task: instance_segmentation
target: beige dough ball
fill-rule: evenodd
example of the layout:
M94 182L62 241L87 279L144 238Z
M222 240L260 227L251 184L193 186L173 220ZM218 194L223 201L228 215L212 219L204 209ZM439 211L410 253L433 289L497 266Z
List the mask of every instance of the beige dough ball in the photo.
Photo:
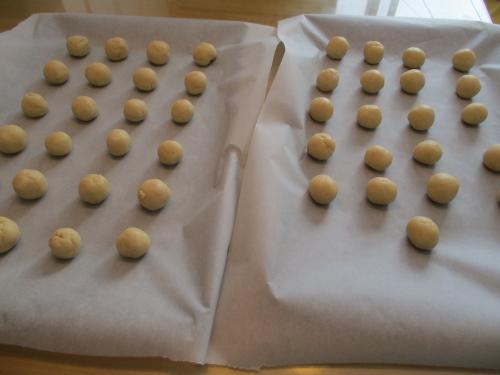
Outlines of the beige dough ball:
M98 115L98 109L95 100L90 97L86 96L78 96L73 100L72 105L72 111L75 117L79 120L88 122L94 120Z
M361 126L368 129L373 129L377 128L380 124L382 120L382 113L380 109L377 105L363 105L358 109L357 114L357 123Z
M57 258L67 260L74 258L79 252L81 247L81 238L78 232L71 228L59 228L53 232L50 238L48 243L51 250L52 255Z
M439 240L439 227L429 218L421 216L416 216L411 218L406 227L407 236L412 245L421 250L429 251L433 249L437 244Z
M366 63L373 65L379 64L382 59L383 59L384 55L384 48L383 44L377 41L369 41L365 44L364 49L364 58Z
M459 49L453 56L452 62L455 69L461 72L468 72L474 65L476 60L476 56L474 52L470 49Z
M57 131L48 135L45 139L45 147L48 153L53 156L65 156L69 154L72 150L72 140L70 136L66 133L61 131Z
M69 70L67 66L62 62L58 60L50 60L44 67L43 73L45 78L48 83L55 85L59 85L64 83L68 80L69 76Z
M147 56L148 60L151 64L158 65L163 65L167 63L169 59L170 53L170 46L166 42L158 40L154 40L149 43L147 47Z
M193 95L201 95L205 90L208 84L208 80L206 76L203 72L199 71L192 71L185 76L185 88L188 94Z
M384 86L385 81L383 74L377 70L368 70L363 73L360 79L361 86L364 92L370 94L377 94Z
M213 62L217 57L217 52L215 47L211 44L206 42L202 42L195 47L193 51L193 58L196 65L203 66L207 66Z
M329 204L332 200L334 200L338 192L338 188L337 184L330 176L322 174L323 175L318 175L312 178L309 184L308 190L311 197L316 203L320 204L325 205Z
M387 149L379 145L369 146L365 153L364 160L365 164L369 167L377 171L382 172L386 170L391 164L393 159L392 153Z
M119 157L123 156L128 153L131 147L131 138L129 134L125 130L119 129L112 129L108 134L106 138L107 149L109 153L113 156Z
M500 172L500 144L495 144L487 149L483 155L483 163L486 167L492 171L496 172Z
M85 76L89 83L94 86L99 87L103 87L107 85L111 82L112 78L112 73L108 66L104 64L99 62L95 62L88 65L85 70Z
M462 111L461 117L463 122L467 124L476 126L480 124L485 121L488 115L488 111L485 105L478 103L471 103L465 107Z
M424 51L417 47L411 47L404 50L402 58L404 66L411 69L419 69L424 64L426 59L426 55Z
M161 163L169 166L177 165L182 158L183 154L183 149L180 143L172 140L167 140L162 142L159 146L157 151L158 157Z
M48 111L48 104L46 100L39 94L32 92L28 92L23 96L21 103L21 107L24 115L30 118L38 118L44 116Z
M25 148L26 144L26 138L27 138L25 130L17 125L10 124L6 125L0 126L0 152L6 154L14 154L20 152Z
M136 69L133 75L133 81L135 86L138 90L148 92L153 90L157 87L158 79L156 72L150 68L144 67Z
M460 97L464 99L470 99L478 94L481 89L481 83L478 78L472 75L464 75L458 79L456 83L456 94Z
M328 99L323 97L316 97L310 102L309 111L310 116L314 121L322 123L328 121L332 116L334 111L334 107L332 102Z
M349 48L349 44L346 38L340 36L332 37L326 47L326 52L328 57L334 60L341 60L346 54Z
M337 87L339 80L339 75L336 69L330 68L321 70L316 79L316 86L320 91L325 92L332 92Z
M171 192L168 186L162 181L158 179L148 179L143 182L139 189L137 193L138 200L142 207L148 210L158 210L164 207L168 201L171 195Z
M428 182L427 187L427 194L430 199L435 202L441 204L446 204L453 200L457 194L460 186L460 184L457 178L449 174L445 173L437 173L432 175Z
M334 139L329 135L325 133L317 133L311 136L307 144L307 151L310 156L318 160L324 161L328 159L334 153L336 145Z
M45 195L48 189L48 182L44 175L40 171L32 169L23 169L17 173L12 182L13 189L19 197L28 200L32 200L37 199Z
M414 129L418 131L425 131L429 129L433 125L435 118L435 113L433 108L427 105L417 105L412 108L409 112L407 116L410 126Z
M122 232L118 237L116 241L116 247L118 252L122 257L135 259L139 258L146 254L150 247L151 241L147 233L138 228L134 227L129 227Z
M109 196L110 190L110 185L107 179L103 175L97 174L89 174L81 179L79 186L79 193L81 200L87 203L92 204L98 204L102 202Z
M138 99L130 99L125 103L123 111L124 116L128 121L133 122L141 122L147 117L148 113L148 108L146 104L143 100Z
M127 43L124 38L118 37L112 37L107 40L105 44L105 52L108 59L112 61L120 61L126 59L128 55L128 47Z
M189 122L192 118L194 114L194 106L189 100L185 99L180 99L175 101L171 108L171 116L173 121L178 124L185 124Z
M401 88L405 93L410 94L416 94L424 88L426 81L425 76L420 70L416 69L411 69L401 74L400 79L400 84Z
M395 183L391 180L387 178L383 177L376 177L369 180L366 190L367 195L367 199L372 203L378 205L387 205L391 203L396 199L397 193L397 187Z
M425 140L417 144L413 150L413 158L420 163L431 166L438 162L442 156L442 149L439 143L435 141L431 140Z
M90 46L88 38L80 35L75 35L68 37L66 41L66 45L68 52L71 56L80 58L86 56L90 51Z
M19 240L21 235L20 230L16 222L6 217L0 216L0 254L5 253L14 247Z

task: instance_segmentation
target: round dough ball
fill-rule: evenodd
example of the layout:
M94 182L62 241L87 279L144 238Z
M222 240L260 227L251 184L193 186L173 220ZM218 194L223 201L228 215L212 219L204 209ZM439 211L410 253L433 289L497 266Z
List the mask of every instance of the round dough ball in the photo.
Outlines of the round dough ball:
M378 145L374 145L369 147L365 152L364 161L367 166L377 171L382 172L386 170L391 164L393 159L392 153L387 149L383 147Z
M309 184L308 190L311 197L316 203L324 205L329 204L333 200L334 200L338 192L338 188L337 184L330 176L322 174L323 175L318 175L312 178Z
M383 177L376 177L369 180L366 190L367 195L367 199L372 203L378 205L387 205L391 203L396 199L397 193L397 187L395 183L391 180L387 178Z
M349 44L346 38L340 36L336 36L331 38L326 48L326 52L328 57L334 60L341 60L346 54L349 48Z
M112 73L108 66L104 64L99 62L95 62L88 65L85 70L85 76L89 83L94 86L99 87L103 87L107 85L111 82L112 78Z
M462 111L461 117L463 122L467 124L476 126L480 124L485 121L488 115L488 111L485 105L478 103L471 103L465 107Z
M48 104L46 100L39 94L32 92L28 92L23 96L21 103L21 107L23 112L25 116L32 118L38 118L44 116L48 111Z
M66 46L68 51L71 56L80 58L86 56L90 51L90 46L88 38L80 35L74 35L67 38L66 42Z
M328 121L332 116L334 111L334 107L332 102L328 98L320 97L316 97L310 102L309 111L310 116L314 121L322 123Z
M81 238L78 232L71 228L59 228L53 232L50 238L48 243L51 250L52 255L57 258L66 260L74 258L79 252L81 247Z
M364 49L364 58L366 63L373 65L379 64L382 59L383 59L384 55L384 48L383 44L377 41L369 41L365 44Z
M134 98L127 100L124 106L123 112L124 116L128 121L133 122L140 122L144 120L148 114L148 108L145 102L139 99Z
M442 156L442 149L439 143L435 141L431 140L425 140L417 144L413 150L413 158L420 163L426 165L432 166L440 160Z
M64 83L68 80L69 76L69 70L67 66L62 62L58 60L50 60L44 67L43 73L45 78L48 83L55 85L59 85Z
M412 108L409 112L407 116L410 126L414 129L418 131L425 131L429 129L433 125L435 118L435 112L433 108L427 105L417 105Z
M16 222L6 217L0 216L0 254L5 253L14 247L19 240L21 235L20 230Z
M138 90L148 92L154 90L157 86L158 78L156 72L150 68L144 67L136 69L133 75L133 81L135 86Z
M368 70L363 73L360 79L361 86L364 92L370 94L377 94L384 86L385 81L383 74L377 70Z
M426 57L425 52L421 49L417 47L408 47L403 53L402 59L403 61L403 65L408 68L413 69L419 69L425 63Z
M416 69L411 69L401 74L400 79L400 84L401 88L405 93L412 94L416 94L424 88L426 81L425 76L420 70Z
M31 200L37 199L45 195L48 189L48 182L44 175L40 171L32 169L23 169L17 173L12 182L13 189L19 197L24 199Z
M373 129L377 128L380 124L382 120L382 113L380 109L377 105L363 105L358 109L357 114L357 123L361 126L368 129Z
M421 216L416 216L411 218L406 227L407 236L412 245L421 250L429 251L433 249L437 244L439 240L439 228L434 221L429 218Z
M445 173L437 173L432 175L428 182L427 187L427 194L430 199L435 202L441 204L446 204L453 200L457 194L460 186L460 184L457 178L449 174Z
M128 153L131 147L131 138L129 134L125 130L121 129L112 129L108 134L106 138L107 149L109 153L114 156L119 157L123 156Z
M128 47L127 43L124 38L118 37L112 37L107 40L105 44L105 52L108 59L112 61L120 61L126 59L128 55Z
M336 145L334 139L329 135L325 133L317 133L311 136L307 144L307 151L310 156L318 160L324 161L328 159L334 153Z
M466 99L470 99L478 94L481 89L481 83L478 78L473 75L464 75L458 79L456 83L456 94L461 98Z
M53 156L65 156L69 154L72 150L72 140L70 136L66 133L62 131L58 131L48 135L45 139L45 147L48 153Z
M201 95L205 90L208 84L208 80L206 76L203 72L199 71L193 71L188 73L185 77L185 82L184 80L186 90L188 94L193 95Z
M332 92L337 86L339 82L339 75L337 70L332 68L331 68L321 70L316 79L316 85L319 90L325 92Z
M163 65L167 63L169 59L170 53L170 46L166 42L159 40L154 40L149 43L147 47L147 52L146 50L148 60L151 64L156 65Z
M98 109L95 100L90 97L86 96L78 96L73 100L72 105L72 111L75 117L79 120L88 122L96 118L98 114Z
M185 99L180 99L175 101L171 108L171 116L173 121L178 124L185 124L189 122L192 118L194 114L194 106L189 100Z
M0 127L0 152L6 154L14 154L20 152L25 148L26 144L26 131L17 125L10 124L1 126Z
M207 66L213 62L217 57L217 52L215 47L211 44L206 42L202 42L195 47L193 51L193 58L196 65L203 66Z
M487 149L483 155L483 162L486 167L492 171L496 172L500 172L500 144L495 144Z
M97 174L89 174L81 179L79 186L79 193L81 200L87 203L92 204L98 204L102 202L109 196L110 186L109 182L103 175Z
M159 179L148 179L143 182L138 190L137 195L139 202L144 209L151 210L158 210L164 207L168 201L171 195L171 192L169 188L164 182Z
M167 140L162 142L159 146L157 151L158 157L161 163L169 166L177 165L182 158L183 154L183 149L180 143L172 140Z
M468 72L474 65L476 60L476 56L474 52L470 49L459 49L453 56L452 62L455 69L461 72Z
M147 233L138 228L134 227L129 227L122 232L118 237L116 241L116 247L118 252L122 257L135 259L141 257L146 254L150 247L151 241Z

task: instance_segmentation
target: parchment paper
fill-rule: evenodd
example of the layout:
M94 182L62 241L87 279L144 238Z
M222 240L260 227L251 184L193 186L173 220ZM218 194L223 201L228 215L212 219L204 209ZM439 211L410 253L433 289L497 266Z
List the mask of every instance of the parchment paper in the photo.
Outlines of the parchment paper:
M500 187L500 176L482 167L482 154L488 146L500 142L499 110L500 92L500 31L499 27L475 22L323 16L301 16L280 22L277 35L284 41L286 53L255 130L243 181L236 222L210 348L209 361L243 367L330 363L388 363L463 367L500 368L500 208L496 202L496 192ZM461 109L470 102L457 98L454 92L455 82L460 75L451 68L452 53L465 46L476 50L478 62L471 72L479 77L484 87L473 101L487 104L490 117L478 128L465 126L460 120ZM373 144L382 144L394 153L394 162L385 174L398 184L398 198L387 209L375 207L365 200L366 181L380 174L363 166L364 149ZM308 101L321 94L313 87L317 73L324 67L335 67L340 72L340 85L331 96L335 106L335 115L326 125L315 124L307 116ZM428 58L423 68L428 83L419 95L412 96L401 93L398 79L402 72L401 53L410 45L425 49ZM371 96L360 93L360 73L372 67L363 63L362 48L367 40L380 40L385 46L386 55L378 67L385 75L385 86L379 95ZM432 254L419 253L406 241L405 224L414 215L430 216L441 228L441 240ZM425 196L426 182L434 172L449 172L461 180L458 197L446 207L432 204ZM327 173L337 180L340 192L328 209L315 205L306 193L309 179L318 173ZM337 151L327 163L314 162L304 153L308 136L325 130L337 140ZM416 133L407 126L406 113L416 102L432 105L436 111L435 125L426 133ZM434 168L423 167L412 160L411 152L415 144L427 138L441 142L444 156ZM376 131L364 130L355 124L357 107L374 102L383 110L383 122ZM324 53L325 44L334 35L344 35L350 41L350 51L340 63L329 60Z
M22 238L15 248L0 258L0 342L60 352L107 356L167 356L173 359L204 362L232 230L239 187L240 169L263 99L276 42L275 28L237 22L128 17L43 14L32 17L11 31L0 34L0 123L17 123L29 133L26 151L12 157L0 155L0 214L15 219L22 231ZM140 93L133 88L132 75L136 67L149 66L144 53L148 42L155 39L164 39L172 46L169 65L153 68L159 76L159 87L151 93ZM208 75L209 87L202 96L190 98L196 106L194 119L185 126L174 125L170 119L170 108L175 99L185 97L184 74L195 69L203 70ZM46 196L35 202L20 201L10 186L13 176L22 168L39 168L48 178L50 187ZM147 231L153 241L149 253L140 261L127 261L119 257L114 246L117 235L128 226L137 226ZM69 226L78 230L83 240L82 252L71 262L54 261L46 242L54 229ZM153 214L141 209L135 196L141 182L148 178L160 178L168 183L173 197L162 211ZM111 195L101 206L93 207L82 204L78 197L78 181L87 173L103 173L111 183ZM106 153L105 135L113 128L127 129L133 140L132 151L122 159L112 158ZM72 135L74 150L67 158L51 158L46 154L43 141L46 135L58 129ZM46 117L36 120L25 119L20 110L20 100L26 91L40 92L48 101L50 109ZM163 139L175 139L184 146L184 158L176 168L165 168L157 161L156 148ZM97 101L100 113L96 120L87 124L76 121L71 114L71 102L77 95L89 95ZM113 82L106 88L91 88L83 76L86 65L95 61L106 62L113 72ZM60 59L70 67L70 80L63 86L49 86L42 78L43 65L50 59ZM149 117L139 125L127 124L122 115L123 104L131 97L143 98L149 106ZM106 60L103 48L105 39L121 35L127 40L130 51L126 61L113 63ZM200 68L193 65L191 51L200 41L211 41L218 49L218 58L210 67ZM90 55L82 59L71 58L66 52L65 37L74 34L86 35L93 46Z

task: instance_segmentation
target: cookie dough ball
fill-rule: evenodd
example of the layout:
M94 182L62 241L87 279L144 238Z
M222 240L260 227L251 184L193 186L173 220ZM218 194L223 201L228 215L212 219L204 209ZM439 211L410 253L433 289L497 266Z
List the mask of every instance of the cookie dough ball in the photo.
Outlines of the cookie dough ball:
M138 228L134 227L129 227L122 232L118 237L116 241L116 247L119 254L123 257L136 259L141 257L146 254L150 247L151 241L147 233Z
M67 66L62 62L58 60L50 60L44 67L43 73L45 78L48 83L55 85L59 85L64 83L68 80L69 76L69 70Z
M488 111L485 105L478 103L471 103L465 107L462 111L461 117L463 122L469 125L477 126L478 125L485 121L488 115Z
M20 152L25 148L26 144L26 131L17 125L10 124L1 126L0 127L0 152L6 154L14 154Z
M382 113L380 109L377 105L363 105L358 109L357 114L357 123L361 126L368 129L373 129L377 128L380 124L382 120Z
M412 128L418 131L425 131L429 129L433 125L435 118L435 112L433 108L427 105L417 105L412 108L408 113L407 118L409 123Z
M375 170L380 172L384 172L392 163L393 157L392 153L387 149L383 147L378 145L374 145L369 147L365 152L364 161L367 166Z
M361 86L364 92L370 94L377 94L384 86L385 81L382 73L377 70L368 70L363 73L360 79Z
M86 56L90 51L90 44L88 38L80 35L74 35L67 38L66 42L66 46L69 54L74 57L80 58Z
M217 52L215 47L211 44L206 42L202 42L195 47L193 51L193 58L196 65L203 66L207 66L215 60L217 56Z
M429 251L433 249L437 244L439 240L439 228L434 221L429 218L421 216L416 216L411 218L406 227L407 236L412 245L421 250Z
M119 157L123 156L128 153L131 147L131 138L129 134L125 130L119 129L112 129L108 134L106 138L107 149L109 154L113 156Z
M206 76L203 72L199 71L192 71L185 76L185 88L188 94L196 96L197 95L201 95L205 90L208 84L208 80Z
M411 47L404 50L402 58L404 66L411 69L419 69L425 63L426 57L425 52L421 49L417 47Z
M78 232L71 228L59 228L53 232L50 238L48 243L51 250L53 256L59 259L68 260L73 258L79 253L81 246L81 238Z
M185 124L189 122L192 118L194 114L194 106L189 100L185 99L180 99L175 101L171 108L171 116L173 121L178 124Z
M435 141L431 140L426 140L421 142L420 142L414 147L413 152L413 158L417 161L422 164L431 166L437 163L441 159L442 155L442 149L439 143Z
M331 38L326 48L326 52L328 57L334 60L341 60L346 54L349 48L349 44L346 38L340 36L336 36Z
M99 87L103 87L107 85L111 82L112 78L112 73L108 66L104 64L99 62L95 62L88 65L85 70L85 76L89 83L94 86Z
M377 41L369 41L365 44L364 49L364 58L366 63L373 65L379 64L382 59L383 59L384 55L384 48L383 44Z
M158 40L154 40L149 43L147 47L147 52L146 50L148 60L151 64L156 65L163 65L167 63L169 59L170 53L170 46L166 42Z
M81 179L79 186L79 195L82 201L91 204L98 204L102 202L109 196L110 186L109 182L103 175L97 174L89 174Z
M5 253L14 247L19 240L21 235L20 230L16 222L6 217L0 216L0 254Z
M334 200L338 192L338 187L336 182L329 176L324 174L322 175L318 175L312 178L309 184L308 190L311 197L316 203L320 204L325 205L329 204L332 200Z
M155 71L150 68L144 67L136 69L133 75L133 81L136 88L141 91L148 92L153 90L157 87L158 79Z
M58 131L48 135L45 139L45 147L47 151L50 155L59 157L68 155L72 149L72 140L70 136L66 133L62 131Z
M311 136L307 144L307 151L310 156L318 160L324 161L328 159L334 153L336 144L333 138L329 135L325 133L317 133Z
M173 166L179 163L182 158L183 154L183 149L180 143L172 140L167 140L162 142L159 146L157 151L158 157L161 163L168 166Z
M483 163L486 167L492 171L496 172L500 172L500 144L495 144L487 149L483 155Z
M396 199L397 193L397 187L395 183L391 180L387 178L383 177L376 177L369 180L366 190L367 195L367 199L372 203L378 205L387 205L391 203Z
M130 99L125 103L123 111L124 116L128 121L133 122L141 122L147 117L148 113L148 108L146 104L143 100L138 99Z
M164 207L168 201L171 195L171 192L168 186L162 181L158 179L148 179L143 182L139 189L137 193L138 200L142 207L148 210L158 210Z
M309 110L309 114L312 119L317 122L323 123L329 120L332 116L334 111L334 107L332 102L328 99L323 97L315 97L310 103Z
M453 56L452 62L455 69L461 72L468 72L474 65L476 60L476 56L474 52L470 49L459 49Z
M94 120L98 115L98 109L95 100L90 97L86 96L78 96L73 100L72 105L72 111L75 117L79 120L88 122Z
M336 69L330 68L321 70L316 79L316 86L320 91L325 92L332 92L337 87L339 80L339 75Z
M40 171L32 169L24 169L17 173L12 182L13 189L19 197L28 200L32 200L40 198L45 195L48 189L48 183L46 178Z
M410 94L416 94L422 90L425 85L426 81L425 76L420 70L416 69L411 69L401 74L400 79L400 84L401 88L405 93Z
M124 38L118 37L112 37L107 40L105 44L105 52L108 59L112 61L120 61L126 59L128 55L128 47L127 43Z
M460 186L460 184L457 178L449 174L445 173L439 173L432 175L428 182L427 187L427 194L430 199L435 202L441 204L446 204L453 200L457 194Z
M21 107L24 115L30 118L38 118L44 116L48 111L48 104L46 100L39 94L32 92L28 92L23 96L21 103Z
M481 84L478 78L473 75L464 75L457 80L456 85L456 94L461 98L466 99L470 99L478 94L481 89Z

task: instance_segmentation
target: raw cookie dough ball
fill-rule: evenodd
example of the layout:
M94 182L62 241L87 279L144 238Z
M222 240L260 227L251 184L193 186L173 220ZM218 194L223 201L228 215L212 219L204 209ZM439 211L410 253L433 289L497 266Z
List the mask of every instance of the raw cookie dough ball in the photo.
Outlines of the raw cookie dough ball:
M148 108L146 104L143 100L138 99L130 99L125 103L123 111L124 116L128 121L133 122L141 122L147 117L148 113Z
M486 167L492 171L496 172L500 172L500 144L495 144L487 149L483 155L483 162Z
M325 133L317 133L311 136L307 144L307 151L310 156L318 160L326 160L334 153L336 144L332 137Z
M361 77L360 80L361 85L364 92L370 94L377 94L384 86L385 81L382 73L377 70L372 69L364 72Z
M99 62L95 62L88 65L85 70L85 76L89 83L94 86L98 87L102 87L107 85L111 82L112 78L112 73L108 66L104 64Z
M120 61L125 59L128 55L128 46L124 38L118 37L112 37L107 40L105 44L105 52L109 60L114 61Z
M369 180L366 190L367 195L367 199L372 203L378 205L387 205L391 203L396 199L397 193L397 187L395 183L391 180L387 178L383 177L376 177Z
M317 77L316 81L316 85L319 90L325 92L329 92L333 91L337 87L339 80L339 75L336 69L330 68L321 70Z
M13 154L17 153L21 151L25 148L26 144L26 131L17 125L10 124L6 125L0 126L0 152L6 154Z
M110 185L107 179L103 176L99 174L89 174L81 179L79 186L79 193L81 200L87 203L92 204L98 204L104 201L109 195Z
M45 195L48 189L48 183L46 178L40 171L32 169L23 169L17 173L12 182L13 189L19 197L24 199L31 200L37 199Z
M157 86L158 78L155 71L150 68L144 67L136 69L133 75L133 81L135 86L138 90L148 92L154 90Z
M66 133L62 131L58 131L48 135L45 139L45 147L48 153L53 156L66 156L71 152L72 148L72 140L70 136Z
M148 210L158 210L164 207L171 195L171 192L168 186L162 181L158 179L148 179L143 182L138 190L137 195L139 201L142 207Z
M479 93L481 89L481 84L478 78L473 75L464 75L457 80L456 85L456 94L461 98L466 99L470 99Z
M151 64L158 65L163 65L167 63L169 59L170 51L170 46L166 42L158 40L154 40L149 43L147 49L147 56L148 60Z
M192 71L185 76L185 82L184 80L186 90L188 94L193 95L201 95L205 90L208 84L208 80L206 76L203 72L199 71Z
M217 52L215 47L211 44L206 42L202 42L195 47L193 51L193 58L196 65L203 66L207 66L215 60L217 56Z
M151 242L149 237L147 233L138 228L134 227L129 227L122 232L118 237L116 241L116 247L119 253L122 257L135 259L141 257L146 254L150 247Z
M131 147L131 138L129 134L125 130L119 129L112 129L108 134L106 139L107 149L109 153L114 156L119 157L123 156L128 153Z
M401 89L405 92L409 94L417 94L425 85L426 81L425 76L420 70L416 69L411 69L401 74L400 79L400 83Z
M426 57L425 52L421 49L417 47L411 47L404 50L402 58L404 66L411 69L419 69L425 62Z
M476 60L476 56L474 52L470 49L459 49L453 56L452 62L455 69L461 72L468 72L474 65Z
M463 122L467 124L476 126L480 124L485 121L488 115L488 111L485 105L478 103L471 103L465 107L462 111L461 117Z
M81 247L81 238L78 232L71 228L59 228L53 232L50 238L48 243L51 250L52 255L57 258L66 260L74 258L79 252Z
M411 218L406 227L407 236L410 242L417 248L421 250L429 251L433 249L437 244L439 240L439 227L429 218L421 216L416 216Z
M321 122L322 123L328 121L332 117L334 110L333 104L329 99L322 97L315 97L310 103L309 110L309 114L312 119L317 122Z
M336 183L330 176L322 174L323 175L318 175L312 178L309 184L308 190L311 197L316 203L324 205L329 204L333 200L334 200L338 192L338 187Z
M460 184L457 178L449 174L445 173L437 173L432 175L428 182L427 187L427 194L430 199L435 202L441 204L446 204L453 200L457 194L460 186Z
M16 245L20 238L20 230L16 222L6 217L0 216L0 254L5 253Z
M172 140L167 140L162 142L159 146L157 151L158 157L161 163L168 166L172 166L178 164L181 159L183 155L183 149L180 143Z
M178 124L185 124L189 122L192 118L194 113L194 106L189 100L185 99L180 99L175 101L171 108L171 116L173 121Z
M363 105L358 109L357 114L357 123L361 126L368 129L373 129L377 128L380 124L382 120L382 113L380 109L377 105Z
M379 64L382 59L383 59L384 55L384 48L383 44L377 41L369 41L365 44L364 49L364 58L366 63L373 65Z
M392 153L387 149L378 145L371 146L365 151L364 161L366 165L375 170L381 172L385 171L391 164L393 159Z
M336 36L331 38L326 48L326 52L328 57L334 60L341 60L346 54L349 48L349 44L346 38L340 36Z
M21 107L23 112L25 116L32 118L38 118L44 116L48 111L48 104L46 100L39 94L32 92L28 92L23 96L21 103Z
M435 118L435 113L432 107L425 105L417 105L412 108L409 112L407 116L410 126L414 129L418 131L425 131L429 129L433 125Z
M50 60L44 67L43 73L45 78L48 83L55 85L59 85L64 83L68 80L69 76L69 70L67 66L62 62L58 60Z
M66 42L66 46L68 51L71 56L80 58L86 56L90 51L90 46L88 38L78 35L74 35L67 38Z
M95 100L90 97L86 96L78 96L73 100L72 105L72 111L74 115L78 120L85 121L90 121L96 118L98 114L98 109Z
M442 149L439 143L435 141L431 140L425 140L417 144L413 150L413 158L420 163L431 166L438 162L442 156Z

